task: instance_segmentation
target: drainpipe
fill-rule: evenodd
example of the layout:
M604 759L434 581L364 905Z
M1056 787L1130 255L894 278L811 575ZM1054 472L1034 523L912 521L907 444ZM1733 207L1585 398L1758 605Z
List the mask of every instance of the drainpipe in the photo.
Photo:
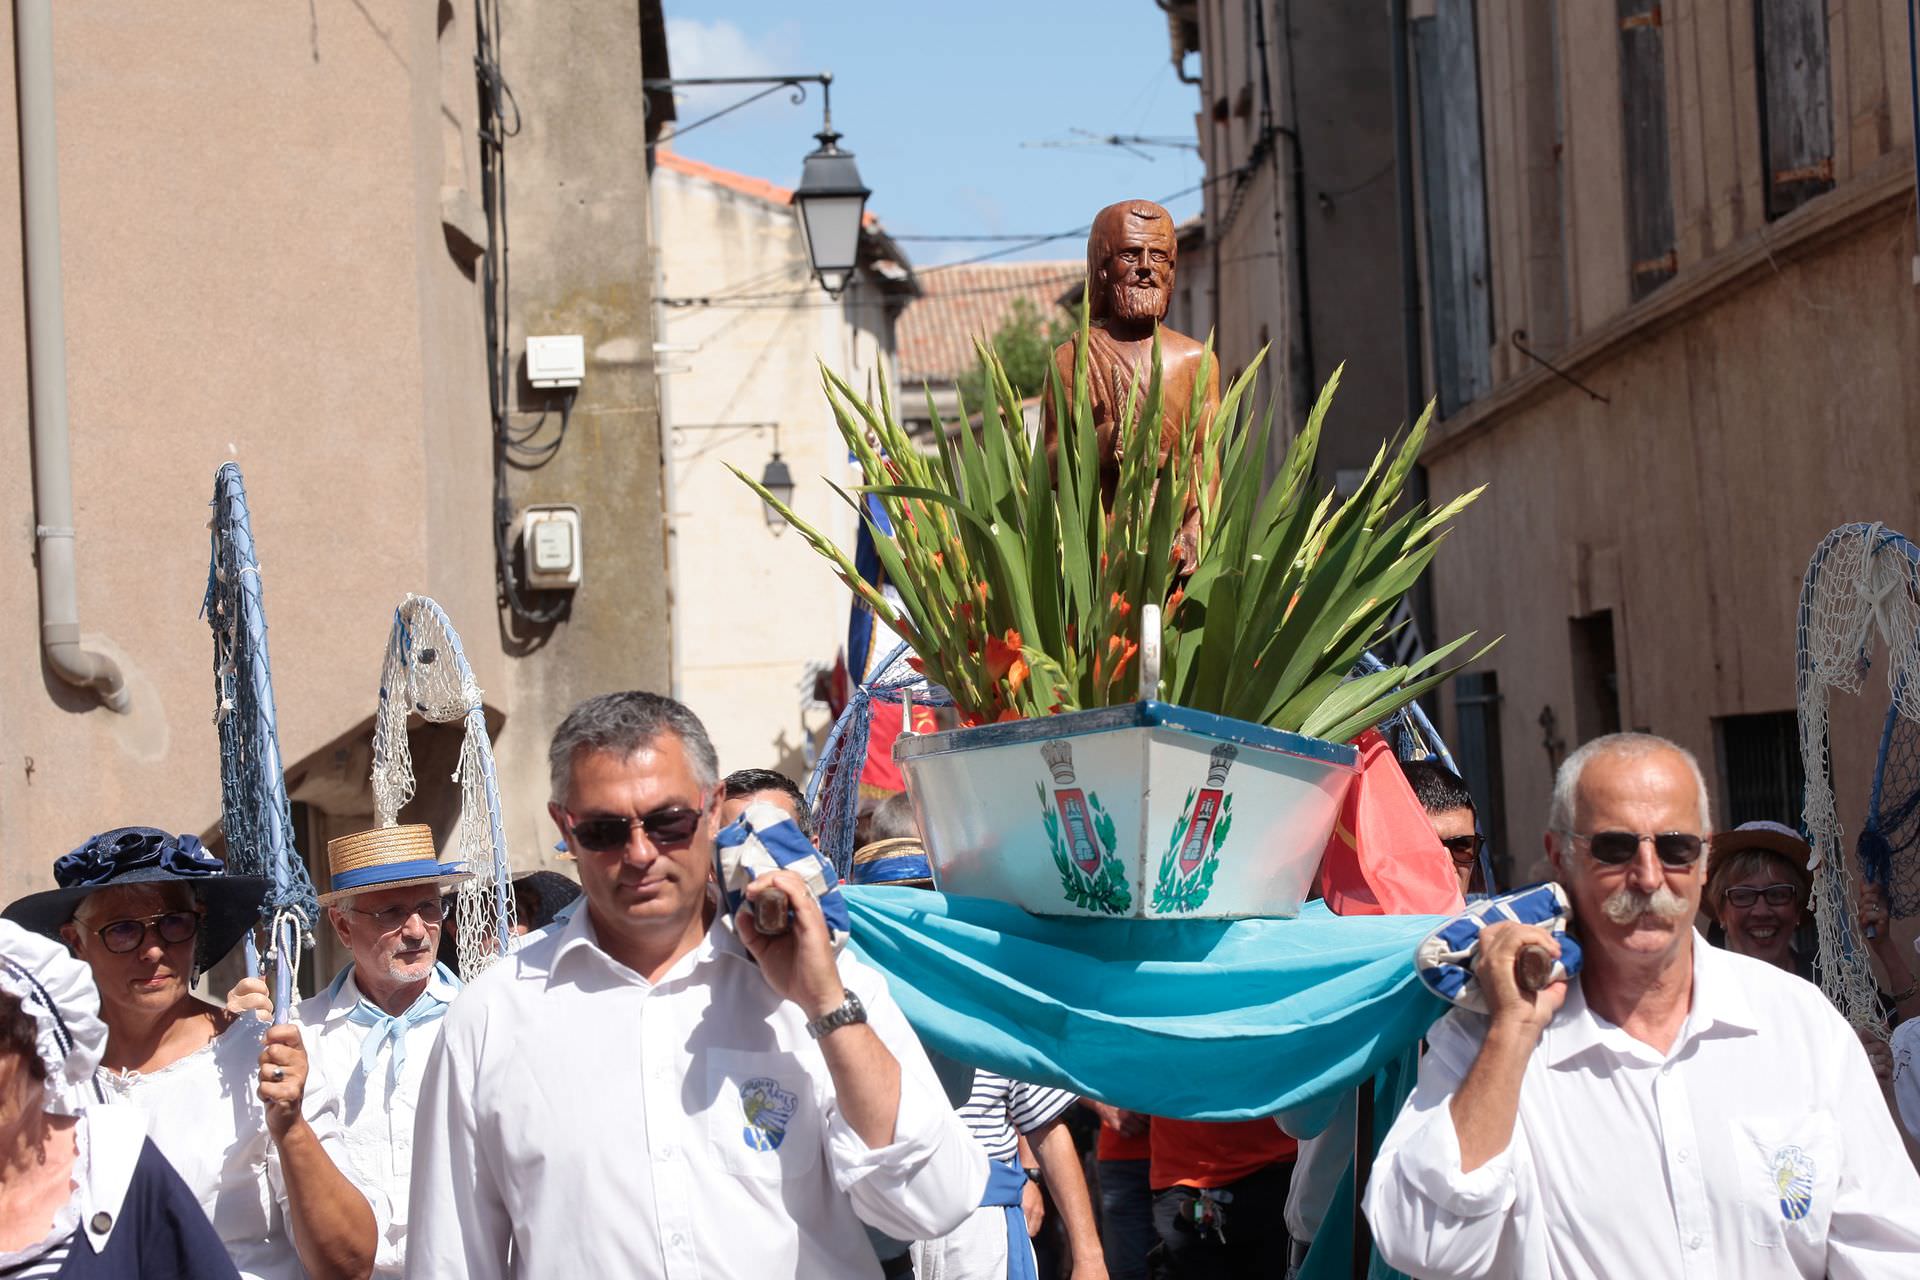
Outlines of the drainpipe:
M78 619L58 197L50 0L14 0L15 45L26 280L31 425L42 646L48 665L64 683L92 690L110 710L125 713L131 703L124 676L112 658L81 646Z

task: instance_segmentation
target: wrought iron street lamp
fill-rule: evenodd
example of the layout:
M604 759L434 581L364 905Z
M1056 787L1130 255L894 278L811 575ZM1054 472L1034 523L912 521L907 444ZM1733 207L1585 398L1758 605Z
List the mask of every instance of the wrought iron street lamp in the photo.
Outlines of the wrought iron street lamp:
M713 77L647 80L644 87L660 91L685 86L766 85L770 88L681 129L676 137L785 86L794 89L794 103L804 102L808 82L821 85L824 121L816 137L821 145L804 159L801 181L792 194L814 276L830 297L839 298L858 268L860 240L866 202L871 193L862 182L852 153L839 148L840 135L832 128L830 100L831 73L773 77ZM769 476L776 465L784 469L777 456L768 469Z

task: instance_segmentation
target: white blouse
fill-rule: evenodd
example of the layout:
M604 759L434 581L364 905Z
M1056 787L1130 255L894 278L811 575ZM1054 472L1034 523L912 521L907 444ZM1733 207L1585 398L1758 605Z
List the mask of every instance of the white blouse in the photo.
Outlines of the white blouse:
M148 1116L148 1136L178 1172L223 1240L239 1273L250 1280L305 1280L286 1221L287 1194L258 1093L258 1065L267 1024L244 1016L204 1047L153 1073L101 1071L110 1102L135 1104ZM310 1072L302 1111L337 1167L344 1164L338 1103L319 1076Z

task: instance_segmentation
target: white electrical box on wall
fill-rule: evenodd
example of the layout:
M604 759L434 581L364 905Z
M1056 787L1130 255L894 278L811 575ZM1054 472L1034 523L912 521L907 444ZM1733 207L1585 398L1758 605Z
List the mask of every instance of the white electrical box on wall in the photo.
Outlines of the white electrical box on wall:
M529 506L520 515L520 533L525 569L524 584L536 590L574 590L582 580L583 545L581 535L581 513L575 505L558 504Z
M526 364L528 380L534 388L553 388L578 387L584 379L584 341L581 335L567 335L529 336L526 341Z

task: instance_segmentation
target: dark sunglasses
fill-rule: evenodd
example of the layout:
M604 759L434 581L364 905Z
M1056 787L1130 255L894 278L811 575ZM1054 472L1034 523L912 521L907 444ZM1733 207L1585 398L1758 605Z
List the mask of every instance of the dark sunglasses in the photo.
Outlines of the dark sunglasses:
M200 926L200 914L192 911L179 911L138 919L116 920L94 931L110 954L127 954L143 949L150 929L158 934L163 943L174 944L185 942L195 937Z
M1563 831L1564 836L1586 843L1589 852L1595 860L1608 865L1622 865L1634 859L1642 841L1651 841L1658 857L1665 866L1676 868L1691 866L1700 858L1704 845L1702 836L1681 832L1643 834L1621 831L1606 831L1589 834Z
M429 899L411 906L396 906L377 911L370 911L354 907L346 907L348 911L371 920L382 933L393 932L403 927L413 915L418 914L424 923L430 925L442 923L446 909L441 899Z
M634 818L622 816L597 816L582 819L566 814L572 837L583 848L594 853L611 853L623 851L629 846L632 828L637 827L643 831L649 843L661 851L679 850L689 844L697 831L703 815L701 810L680 806L667 806Z
M1742 885L1726 889L1723 896L1730 905L1743 909L1752 907L1762 897L1769 906L1785 906L1797 901L1799 892L1796 886L1784 883L1777 883L1759 887Z
M1479 832L1441 840L1442 844L1447 850L1457 866L1464 867L1473 865L1485 843L1485 838Z

